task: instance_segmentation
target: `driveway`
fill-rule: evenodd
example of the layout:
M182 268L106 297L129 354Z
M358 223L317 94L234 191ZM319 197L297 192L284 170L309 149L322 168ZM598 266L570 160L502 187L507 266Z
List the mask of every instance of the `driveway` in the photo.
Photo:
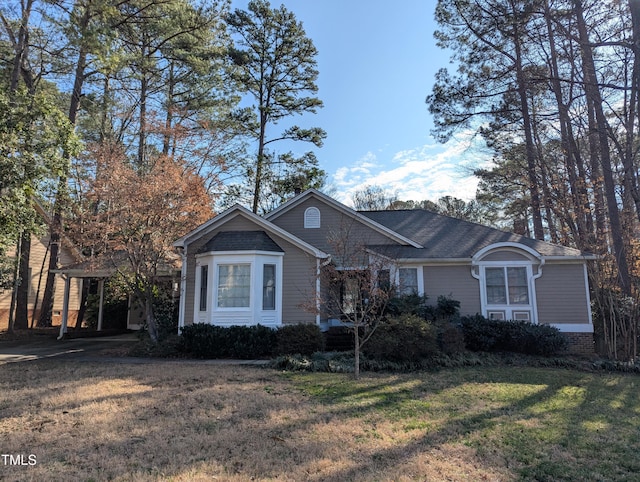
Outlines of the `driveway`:
M72 358L77 360L98 358L102 359L123 356L138 339L134 333L115 336L58 340L49 338L42 340L31 340L4 342L0 342L0 363L18 362L50 358Z
M164 362L183 363L194 363L210 365L262 365L267 364L269 360L238 360L234 359L214 360L179 359L167 359L136 357L125 356L139 339L136 334L125 334L115 336L58 340L51 338L36 340L12 341L0 341L0 364L47 359L79 361L98 361L102 363L115 363L144 364Z

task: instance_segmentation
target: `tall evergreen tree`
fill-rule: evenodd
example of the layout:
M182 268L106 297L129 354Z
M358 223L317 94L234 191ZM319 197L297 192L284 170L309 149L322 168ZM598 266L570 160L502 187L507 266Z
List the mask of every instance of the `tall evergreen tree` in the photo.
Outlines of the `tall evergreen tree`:
M287 163L305 161L305 156L297 159L290 153L280 156L267 148L273 143L284 140L310 142L320 147L326 135L325 131L317 127L307 129L294 125L277 134L270 134L269 128L286 118L309 112L314 113L323 103L314 95L317 91L317 50L294 15L283 6L274 10L266 0L249 1L248 11L236 10L226 18L230 29L234 35L235 45L229 52L237 68L236 78L256 104L238 112L237 117L242 120L245 134L257 143L257 156L248 168L247 173L252 180L252 210L257 213L265 179L275 162ZM316 163L308 162L308 172L313 174Z

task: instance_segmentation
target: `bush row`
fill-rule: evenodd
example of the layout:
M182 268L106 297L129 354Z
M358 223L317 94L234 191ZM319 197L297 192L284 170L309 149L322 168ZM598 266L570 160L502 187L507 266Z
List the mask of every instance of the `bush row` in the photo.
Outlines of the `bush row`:
M520 366L550 368L564 368L587 371L618 370L640 373L640 364L633 367L618 367L563 357L543 357L514 353L503 352L495 353L469 351L455 354L439 354L415 361L393 361L373 358L369 355L361 355L361 371L380 371L407 372L451 368L474 367ZM285 355L274 358L268 366L276 369L292 371L352 373L354 369L353 353L348 353L326 352L328 353L317 353L312 356L296 355Z
M183 327L181 331L179 350L197 358L227 358L250 359L297 353L305 355L309 355L324 348L324 337L316 325L308 324L286 325L277 330L260 325L252 326L237 326L223 327L200 323Z
M526 322L489 320L479 315L461 317L456 323L450 320L428 321L416 315L401 315L382 322L364 347L363 352L371 358L400 362L414 361L440 354L452 355L467 350L478 352L509 352L536 355L550 356L566 350L568 343L567 337L554 327Z
M549 356L564 351L568 346L568 341L565 335L556 328L551 326L534 324L529 322L490 320L479 315L462 317L460 321L466 346L468 350L491 352L502 351Z
M468 350L476 352L508 352L548 356L559 353L567 348L568 342L565 336L556 328L524 322L489 320L479 315L431 321L414 314L390 316L381 323L363 348L363 353L370 360L383 360L394 363L413 363L440 355L456 355ZM311 355L324 350L324 336L316 325L310 324L286 325L277 330L262 326L232 326L227 328L205 324L194 324L183 328L178 349L196 358L230 358L249 359L291 354Z

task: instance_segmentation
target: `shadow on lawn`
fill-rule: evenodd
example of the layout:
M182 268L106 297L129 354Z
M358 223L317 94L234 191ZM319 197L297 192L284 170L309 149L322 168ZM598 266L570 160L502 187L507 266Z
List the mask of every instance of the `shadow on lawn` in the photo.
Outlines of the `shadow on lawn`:
M343 382L339 387L330 385L326 392L316 394L321 403L336 406L332 413L339 417L357 417L366 423L367 418L381 411L392 414L393 410L402 411L402 406L425 396L432 400L463 383L490 384L515 384L539 387L529 394L498 407L467 414L457 411L442 425L410 443L372 453L369 461L334 474L330 480L354 480L371 470L371 465L375 463L377 474L384 480L386 471L406 463L419 454L447 443L461 443L474 448L481 458L500 459L513 473L527 480L628 480L640 474L640 461L637 457L640 443L633 435L640 426L640 399L636 382L623 384L625 388L616 387L617 395L611 400L612 393L601 385L605 377L553 370L537 370L541 377L532 381L529 370L522 373L515 369L469 370L454 370L452 379L434 388L427 383L402 387L411 376L397 379L398 391L389 383L363 384ZM636 414L629 428L628 438L619 432L621 426L620 414L610 408L612 404L629 409ZM629 377L612 376L611 383L617 384ZM477 376L460 378L454 375L467 372ZM358 405L357 400L366 397L370 403ZM425 409L422 415L427 419L429 410ZM489 454L491 450L501 452Z
M47 467L49 476L77 473L80 478L129 478L143 473L143 480L172 477L187 481L193 471L213 470L212 475L228 474L242 480L251 478L300 478L302 468L332 457L332 448L311 436L321 423L332 424L337 432L345 423L355 423L367 430L379 418L394 420L400 426L407 419L427 422L410 442L377 449L374 440L363 458L354 445L344 447L352 463L314 476L323 480L389 479L398 469L421 454L450 443L468 446L484 464L499 464L503 474L530 480L628 480L640 471L637 455L640 442L631 435L639 429L638 377L605 376L550 369L464 369L403 375L367 374L357 383L348 375L324 374L284 375L268 369L164 363L148 367L130 366L106 367L96 363L78 364L40 361L10 372L23 377L28 388L21 397L0 403L0 418L19 417L30 419L36 424L24 428L24 446L10 447L16 452L48 447L51 460L60 462ZM48 415L54 422L39 426L38 421ZM503 385L512 391L502 395L494 389ZM81 415L95 409L92 420ZM627 423L630 437L620 431ZM635 413L635 420L619 420ZM113 406L113 413L98 413ZM78 442L81 448L64 446ZM19 383L11 384L15 395ZM97 433L87 433L93 426Z

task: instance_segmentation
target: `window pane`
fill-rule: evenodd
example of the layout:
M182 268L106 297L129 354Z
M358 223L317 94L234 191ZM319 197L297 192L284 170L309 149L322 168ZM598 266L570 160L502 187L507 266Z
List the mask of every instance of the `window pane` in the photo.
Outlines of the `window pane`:
M486 268L485 271L486 284L487 300L487 304L506 304L507 300L506 298L505 275L503 268Z
M208 266L206 265L201 267L200 287L200 291L199 310L202 311L207 311L207 298L208 276Z
M509 304L529 304L529 299L527 278L526 267L509 267L507 271L509 291Z
M263 310L275 310L275 298L276 266L272 264L265 264L263 267Z
M218 307L250 307L250 265L246 264L240 264L238 265L219 265L218 292Z
M399 268L399 290L400 294L407 294L418 293L417 268Z

